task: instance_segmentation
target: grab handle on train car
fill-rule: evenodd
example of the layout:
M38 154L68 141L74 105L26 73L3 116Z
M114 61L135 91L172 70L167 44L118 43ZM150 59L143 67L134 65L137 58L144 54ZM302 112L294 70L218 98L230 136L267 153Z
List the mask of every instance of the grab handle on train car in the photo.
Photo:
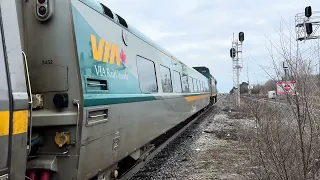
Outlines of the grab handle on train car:
M74 106L75 104L77 108L77 114L76 125L76 129L75 140L74 144L78 143L79 135L78 136L79 132L79 128L80 114L80 104L79 100L74 99L73 102Z
M30 122L29 127L29 146L28 155L30 154L31 150L32 133L32 102L33 104L32 97L32 92L31 88L30 77L28 67L27 59L26 55L22 50L22 53L24 61L26 76L27 81L29 101L29 124Z

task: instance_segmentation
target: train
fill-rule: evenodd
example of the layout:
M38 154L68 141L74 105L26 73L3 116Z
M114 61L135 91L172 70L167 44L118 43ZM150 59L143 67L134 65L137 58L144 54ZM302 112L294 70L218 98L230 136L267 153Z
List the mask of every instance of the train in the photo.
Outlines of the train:
M34 180L101 180L116 179L126 159L137 161L153 148L153 141L200 111L217 102L217 82L207 67L189 67L166 50L127 23L125 19L97 0L30 0L26 1L0 1L0 34L1 38L0 59L0 84L0 121L0 180L8 179L13 180L29 179Z

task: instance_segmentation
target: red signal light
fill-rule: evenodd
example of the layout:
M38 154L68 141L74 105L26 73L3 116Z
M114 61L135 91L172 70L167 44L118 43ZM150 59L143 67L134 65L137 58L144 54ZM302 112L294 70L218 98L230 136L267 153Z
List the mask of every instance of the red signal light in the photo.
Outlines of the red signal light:
M46 0L38 0L38 3L41 4L45 3Z

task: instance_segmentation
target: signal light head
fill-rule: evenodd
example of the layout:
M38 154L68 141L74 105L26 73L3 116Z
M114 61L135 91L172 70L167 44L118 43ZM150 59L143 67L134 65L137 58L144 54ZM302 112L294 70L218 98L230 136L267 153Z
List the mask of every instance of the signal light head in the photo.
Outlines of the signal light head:
M38 9L38 13L42 16L44 16L47 12L47 8L43 6L40 6Z
M34 0L35 6L35 14L37 19L41 21L45 21L49 19L52 16L53 12L53 0Z
M236 50L233 48L231 48L230 51L230 57L233 58L236 56Z
M244 41L244 33L243 32L239 32L239 41L242 42Z
M305 16L309 18L311 17L312 13L312 11L311 6L307 6L305 9Z
M309 35L313 33L312 23L305 23L306 31L308 35Z

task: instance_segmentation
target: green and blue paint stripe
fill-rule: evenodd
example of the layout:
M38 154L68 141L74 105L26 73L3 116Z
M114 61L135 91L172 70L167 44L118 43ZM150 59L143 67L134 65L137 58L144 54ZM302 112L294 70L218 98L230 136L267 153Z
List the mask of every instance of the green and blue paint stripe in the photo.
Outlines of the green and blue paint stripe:
M192 93L188 94L167 95L163 94L107 94L109 95L101 94L85 94L84 97L84 105L85 107L102 105L115 104L128 103L139 102L157 100L159 100L181 98L183 97L186 101L190 102L209 97L211 95L208 93Z

